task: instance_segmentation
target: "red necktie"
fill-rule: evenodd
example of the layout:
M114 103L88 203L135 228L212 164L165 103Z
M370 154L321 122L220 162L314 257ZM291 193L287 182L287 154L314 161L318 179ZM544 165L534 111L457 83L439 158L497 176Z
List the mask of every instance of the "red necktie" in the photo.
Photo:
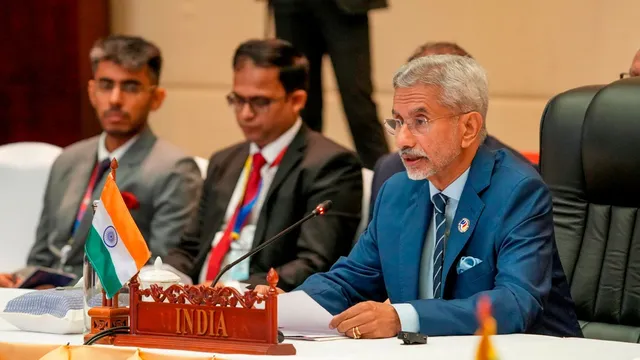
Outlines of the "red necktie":
M212 249L207 269L206 280L210 281L214 279L220 270L223 259L229 250L232 239L232 235L236 220L239 212L242 207L252 201L258 194L260 187L261 177L260 170L267 162L260 153L253 154L251 169L242 200L236 209L234 214L228 223L226 229L217 245Z

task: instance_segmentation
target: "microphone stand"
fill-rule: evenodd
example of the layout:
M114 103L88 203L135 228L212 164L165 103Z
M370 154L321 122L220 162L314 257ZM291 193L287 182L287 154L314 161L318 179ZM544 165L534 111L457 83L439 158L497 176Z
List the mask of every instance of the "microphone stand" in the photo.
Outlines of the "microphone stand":
M310 213L276 235L274 237L263 243L251 251L248 252L229 264L222 268L214 280L209 286L214 288L224 273L245 259L257 253L266 247L306 221L316 216L324 214L324 209L320 209L316 208Z
M266 241L254 249L248 252L234 261L222 268L214 280L209 286L214 288L224 273L242 261L251 256L254 255L280 238L292 230L308 220L319 215L323 215L332 207L332 203L329 199L319 205L310 213L304 217L282 231L270 239ZM284 340L284 335L279 329L277 334L278 343L282 343Z

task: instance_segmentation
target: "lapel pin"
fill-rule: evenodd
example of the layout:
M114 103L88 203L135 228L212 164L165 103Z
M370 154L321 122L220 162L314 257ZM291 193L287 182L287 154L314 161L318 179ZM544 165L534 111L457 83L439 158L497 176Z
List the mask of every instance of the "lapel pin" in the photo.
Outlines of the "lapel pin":
M468 219L467 218L463 218L459 223L458 225L458 229L460 233L465 233L469 228L470 223Z

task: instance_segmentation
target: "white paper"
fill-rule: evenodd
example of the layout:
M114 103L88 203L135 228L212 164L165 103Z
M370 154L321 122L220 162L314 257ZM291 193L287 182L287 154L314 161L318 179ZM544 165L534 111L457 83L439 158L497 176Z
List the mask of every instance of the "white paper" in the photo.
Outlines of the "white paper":
M236 281L226 281L228 282L224 282L224 286L236 289L240 294L244 294L247 290L247 286L249 286L249 284Z
M295 291L278 295L278 325L280 329L285 337L300 337L305 336L310 338L333 337L344 337L335 329L330 329L329 324L333 317L330 313L303 291Z

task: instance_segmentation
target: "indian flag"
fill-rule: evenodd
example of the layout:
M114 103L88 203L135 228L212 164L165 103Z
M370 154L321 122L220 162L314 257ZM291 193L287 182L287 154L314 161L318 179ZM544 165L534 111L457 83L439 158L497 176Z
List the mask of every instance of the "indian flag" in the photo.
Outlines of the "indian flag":
M94 215L90 232L85 244L85 252L97 274L108 298L112 298L147 262L151 255L144 239L129 212L118 188L111 174L109 174L102 192L98 206Z

